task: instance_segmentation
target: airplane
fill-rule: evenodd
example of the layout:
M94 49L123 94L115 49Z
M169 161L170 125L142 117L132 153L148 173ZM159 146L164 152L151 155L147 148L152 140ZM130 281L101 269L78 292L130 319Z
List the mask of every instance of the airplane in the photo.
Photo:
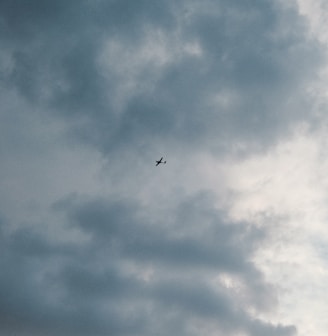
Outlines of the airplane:
M157 161L156 162L156 166L157 166L161 163L166 164L166 161L162 161L163 159L163 157L161 157L161 159Z

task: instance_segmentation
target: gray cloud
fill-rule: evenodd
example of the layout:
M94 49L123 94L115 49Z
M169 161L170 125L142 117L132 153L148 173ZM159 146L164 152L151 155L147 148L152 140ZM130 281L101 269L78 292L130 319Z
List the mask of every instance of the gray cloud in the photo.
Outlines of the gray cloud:
M206 218L207 211L211 221L200 237L187 230L179 233L183 238L177 238L174 228L180 223L173 221L171 225L161 229L157 227L161 223L142 221L137 214L143 210L135 204L131 207L125 202L98 199L87 201L62 201L54 208L67 214L67 224L75 226L92 236L83 244L54 244L31 228L17 231L2 238L6 251L1 260L3 272L0 278L1 290L2 331L10 330L17 332L54 335L60 332L64 335L91 334L101 335L114 332L118 335L150 335L158 332L164 335L171 334L170 328L166 328L166 323L179 324L178 329L183 334L189 334L188 329L195 320L215 324L217 329L230 336L241 329L253 335L260 335L262 331L270 335L293 335L294 328L273 325L253 319L247 312L247 307L253 306L257 309L270 309L274 296L269 293L273 290L261 277L249 258L259 236L250 232L246 233L246 228L236 223L224 223L220 217L213 215L210 204L202 210ZM209 282L219 275L225 273L233 275L243 283L243 296L238 296L218 282L214 288ZM189 207L178 205L172 215L184 212L189 217ZM202 225L198 220L190 220L190 227ZM162 320L157 323L149 321L149 316ZM241 234L243 238L238 245L234 242ZM147 279L147 269L152 271Z
M183 192L173 168L164 176L163 170L149 171L144 161L161 151L169 152L171 160L197 160L199 153L214 154L218 159L225 155L252 155L254 151L266 149L287 136L291 127L304 119L311 123L306 107L311 103L303 94L323 62L320 46L307 37L307 28L295 8L284 8L269 1L156 1L32 1L0 1L0 71L2 106L0 129L1 144L0 155L6 171L0 177L8 192L1 194L3 218L1 222L0 329L1 334L34 335L185 335L214 334L235 336L239 331L249 335L287 336L296 334L296 327L273 323L256 318L256 313L271 312L277 305L277 294L251 260L269 232L244 223L229 222L223 209L219 210L208 192ZM83 185L84 176L71 182L75 172L67 156L78 157L79 150L100 155L106 162L104 172L109 191L94 176L93 189ZM164 186L167 194L155 205L155 190ZM58 148L70 154L56 161ZM204 190L199 181L193 180L194 190ZM138 188L144 189L146 196L154 200L146 202ZM57 186L58 176L63 176L62 186Z
M305 25L295 12L284 10L268 1L261 3L250 1L246 5L240 2L187 2L177 6L170 2L154 1L152 5L128 1L118 2L80 2L78 6L71 2L36 2L30 7L20 1L10 2L3 1L2 6L2 22L12 36L7 51L12 57L12 68L4 79L32 101L42 101L62 116L70 117L72 130L107 153L125 146L139 151L149 147L155 135L161 140L180 144L188 141L203 151L205 145L217 150L229 142L240 142L259 147L271 142L288 129L290 124L306 117L298 108L304 83L315 76L314 64L321 64L319 46L305 38ZM141 48L153 48L157 46L146 45L147 34L158 31L170 42L179 44L197 42L203 52L197 57L186 53L159 67L157 77L148 85L152 68L145 55L134 67L133 81L137 83L134 94L125 94L123 110L119 112L114 102L126 73L123 65L132 67ZM119 42L120 51L107 70L97 64L105 42ZM211 102L217 95L229 100L228 104L218 102L211 106ZM175 46L166 45L169 52ZM122 66L124 70L113 73ZM291 30L290 21L294 22Z

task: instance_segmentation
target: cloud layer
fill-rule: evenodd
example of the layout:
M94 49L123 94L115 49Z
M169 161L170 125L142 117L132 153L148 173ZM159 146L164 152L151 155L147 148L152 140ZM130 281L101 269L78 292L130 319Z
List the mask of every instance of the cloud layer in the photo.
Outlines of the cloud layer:
M0 333L4 335L172 335L259 335L288 336L302 334L295 320L281 318L280 280L270 281L263 255L272 251L283 217L288 228L296 201L288 194L280 206L277 198L283 198L272 171L288 162L288 155L277 156L277 150L294 141L295 131L322 140L318 130L318 120L325 121L322 112L312 113L317 97L313 91L326 61L321 39L311 35L311 22L300 15L297 4L266 1L162 1L32 1L11 0L0 2L0 77L1 81L0 152L2 167L0 174L0 250ZM155 168L154 161L164 155L169 164Z
M80 334L117 334L150 335L156 333L166 335L177 331L182 334L215 333L233 335L238 332L245 332L251 335L293 335L295 327L276 325L258 320L251 315L250 309L265 311L270 310L275 303L274 289L265 282L261 274L248 259L254 248L261 240L263 232L238 223L225 223L219 213L214 212L210 197L200 196L186 200L170 211L170 221L148 218L147 209L127 201L107 200L103 199L81 200L75 197L57 202L52 210L64 214L69 228L78 230L85 234L84 239L73 242L55 242L30 227L21 228L10 234L2 232L1 315L2 330L27 334L71 335Z

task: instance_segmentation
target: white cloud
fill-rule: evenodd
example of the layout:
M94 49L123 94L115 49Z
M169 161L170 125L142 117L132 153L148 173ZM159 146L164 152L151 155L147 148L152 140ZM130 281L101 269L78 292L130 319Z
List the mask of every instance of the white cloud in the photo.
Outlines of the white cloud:
M327 23L328 15L328 10L327 3L323 0L295 0L298 6L299 13L304 16L307 20L310 27L310 33L322 43L327 43L328 39L328 27Z
M325 336L327 329L327 320L324 313L328 308L328 297L325 290L328 278L327 263L327 255L322 252L322 246L328 245L328 212L326 204L328 197L328 179L326 174L328 161L327 156L321 156L322 145L326 142L325 132L313 134L308 132L303 128L298 128L288 141L279 144L274 148L263 154L254 156L244 161L239 161L227 167L230 186L235 197L230 209L231 218L248 222L257 225L269 227L270 234L267 238L266 244L259 249L254 257L255 262L264 272L268 281L278 288L279 296L279 308L277 314L270 317L274 320L278 320L297 325L300 336L311 335Z

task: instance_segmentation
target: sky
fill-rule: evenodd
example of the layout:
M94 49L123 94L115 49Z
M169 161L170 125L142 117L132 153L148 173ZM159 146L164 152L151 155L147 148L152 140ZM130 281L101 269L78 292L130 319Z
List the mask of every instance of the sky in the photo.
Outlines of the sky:
M328 332L327 312L328 308L328 154L328 57L328 7L324 0L88 0L72 1L32 0L0 0L0 168L0 334L4 336L199 336L326 336ZM154 162L161 157L168 161L156 167Z

